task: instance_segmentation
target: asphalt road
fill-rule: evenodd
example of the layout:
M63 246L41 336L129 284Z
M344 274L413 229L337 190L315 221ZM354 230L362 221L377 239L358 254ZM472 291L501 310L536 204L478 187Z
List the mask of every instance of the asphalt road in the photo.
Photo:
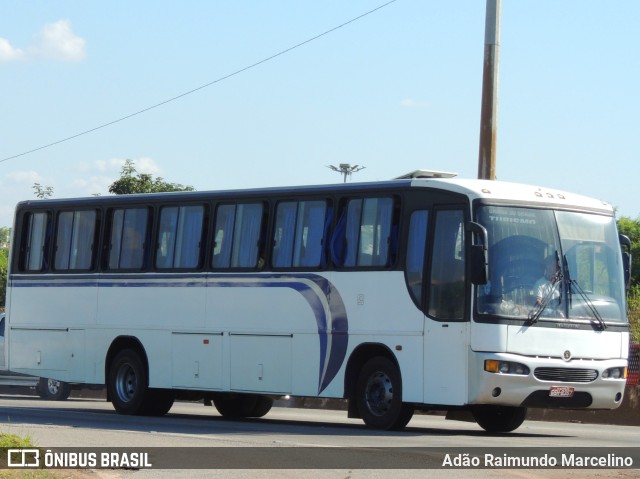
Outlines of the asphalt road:
M640 427L528 421L512 434L488 435L474 423L445 420L442 416L416 415L403 432L370 431L360 420L347 419L345 411L275 408L262 419L232 421L222 418L213 407L205 407L200 403L176 403L167 416L160 418L120 416L115 413L110 404L100 400L73 399L63 402L49 402L26 396L0 396L0 432L29 436L36 445L46 448L95 448L100 451L110 448L168 448L155 450L153 462L165 460L179 447L186 453L194 451L216 459L222 468L206 470L188 467L183 469L94 469L89 477L139 479L173 477L232 477L258 479L264 477L323 477L338 478L417 477L486 478L497 479L515 477L525 478L640 477L640 470L580 469L416 469L416 464L428 458L435 448L450 454L451 459L466 448L483 448L498 457L511 447L530 448L538 455L543 451L564 451L576 447L600 448L640 446ZM414 469L389 470L384 467L406 464ZM239 464L249 469L227 469L228 465L235 467ZM288 469L276 469L283 464Z

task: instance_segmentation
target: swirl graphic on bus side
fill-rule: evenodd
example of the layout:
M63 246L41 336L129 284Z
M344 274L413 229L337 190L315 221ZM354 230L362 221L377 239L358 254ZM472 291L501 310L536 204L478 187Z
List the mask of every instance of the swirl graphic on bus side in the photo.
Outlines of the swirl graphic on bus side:
M328 279L316 274L246 274L200 273L196 274L182 273L174 274L166 273L128 274L116 273L99 277L95 275L76 275L72 277L41 275L12 276L12 286L32 288L43 287L74 288L83 287L114 288L172 288L176 287L239 288L289 288L300 294L310 307L316 320L320 349L318 387L318 394L325 390L338 373L345 359L348 343L348 320L345 306L339 291Z
M216 274L209 276L208 287L265 287L290 288L301 294L313 311L317 325L320 344L320 351L318 395L332 382L345 360L348 343L348 320L345 305L336 287L327 279L319 275L310 274L290 275L241 275L233 276Z

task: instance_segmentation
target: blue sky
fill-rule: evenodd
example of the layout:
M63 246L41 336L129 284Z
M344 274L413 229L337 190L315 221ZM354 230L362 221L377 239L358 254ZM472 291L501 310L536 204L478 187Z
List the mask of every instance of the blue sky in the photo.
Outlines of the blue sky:
M0 6L0 226L9 226L16 201L33 198L33 182L53 187L57 198L107 193L108 185L118 178L123 159L133 159L140 170L200 190L340 182L341 178L325 166L344 162L367 166L352 181L385 180L418 168L458 172L462 177L476 177L477 168L485 10L485 0L399 0L351 24L263 64L146 113L64 143L6 161L2 159L72 136L181 94L251 65L382 5L386 0L258 1L34 1L5 0ZM636 0L599 1L591 0L502 0L498 122L497 179L558 188L604 199L618 208L618 214L635 218L640 215L639 183L640 175L640 3Z

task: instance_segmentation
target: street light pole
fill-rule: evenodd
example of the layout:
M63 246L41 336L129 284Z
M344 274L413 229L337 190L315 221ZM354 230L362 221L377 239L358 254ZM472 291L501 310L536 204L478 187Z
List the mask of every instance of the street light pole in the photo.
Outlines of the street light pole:
M349 178L352 174L365 168L365 166L346 164L342 163L337 166L331 165L326 166L332 170L343 174L345 184L348 176Z
M485 40L481 110L480 135L478 173L478 179L496 180L496 147L497 125L498 83L499 30L500 0L486 0Z

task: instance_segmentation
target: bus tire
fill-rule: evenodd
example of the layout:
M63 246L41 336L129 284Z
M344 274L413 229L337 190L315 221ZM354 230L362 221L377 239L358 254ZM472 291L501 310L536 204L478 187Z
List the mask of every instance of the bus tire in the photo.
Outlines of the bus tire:
M246 394L232 394L217 397L213 399L213 403L220 414L226 418L238 418L261 417L268 413L272 406L273 401L270 397Z
M160 389L152 389L148 388L139 414L147 416L154 416L158 417L167 414L173 405L175 400L175 394L172 390Z
M527 407L495 406L476 406L472 408L472 415L479 426L489 433L505 433L510 432L518 428L525 420L527 413Z
M70 385L64 382L46 378L40 378L36 388L36 390L40 398L47 400L51 400L62 401L67 399L71 393L71 389Z
M256 404L251 412L250 417L259 418L265 416L271 409L273 405L273 399L269 397L265 396L258 396L257 399Z
M137 415L144 414L144 410L145 398L148 393L148 380L145 365L137 352L131 349L124 349L117 354L112 361L109 370L108 384L107 385L109 397L117 413L128 415Z
M413 407L402 402L402 383L400 373L396 365L389 358L379 356L371 359L364 364L357 379L355 397L358 410L363 420L368 427L385 430L399 430L405 427L413 415Z

